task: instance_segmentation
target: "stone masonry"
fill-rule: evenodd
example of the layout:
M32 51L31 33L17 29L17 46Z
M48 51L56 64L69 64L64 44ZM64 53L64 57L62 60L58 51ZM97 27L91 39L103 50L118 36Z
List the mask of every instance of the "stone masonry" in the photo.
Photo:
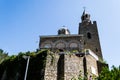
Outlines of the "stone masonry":
M96 59L89 54L68 54L67 52L65 53L64 51L64 54L56 53L51 53L48 55L46 61L47 59L46 63L45 72L44 79L47 80L71 80L73 78L78 78L80 76L84 77L84 75L88 73L88 76L93 75L93 74L97 76L98 76L98 72ZM86 62L83 60L86 59Z
M79 27L78 34L70 34L70 31L64 26L58 30L58 35L44 36L40 36L39 49L47 49L51 51L53 53L49 55L48 54L46 62L44 79L47 80L70 80L73 78L78 78L79 76L86 77L88 80L90 76L98 76L100 73L103 67L108 66L108 65L99 61L103 60L102 52L100 44L99 36L97 26L97 22L95 21L92 22L90 19L90 14L86 13L85 9L81 17L81 22L79 23Z

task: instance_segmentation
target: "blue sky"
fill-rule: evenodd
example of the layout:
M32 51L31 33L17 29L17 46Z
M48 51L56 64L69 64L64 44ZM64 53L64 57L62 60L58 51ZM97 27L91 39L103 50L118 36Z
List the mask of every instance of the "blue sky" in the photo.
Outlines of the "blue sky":
M104 58L110 66L114 65L116 66L120 65L120 57L119 59L120 54L119 49L120 51L120 46L119 48L120 42L120 30L120 9L119 11L120 5L120 0L0 0L0 48L9 53L9 55L17 55L18 52L34 51L38 48L39 40L39 36L42 35L57 35L57 31L60 27L64 25L68 27L72 34L77 34L78 32L78 25L80 21L81 23L81 16L83 11L83 7L85 6L88 13L90 13L92 22L93 20L97 21L98 28L101 45Z

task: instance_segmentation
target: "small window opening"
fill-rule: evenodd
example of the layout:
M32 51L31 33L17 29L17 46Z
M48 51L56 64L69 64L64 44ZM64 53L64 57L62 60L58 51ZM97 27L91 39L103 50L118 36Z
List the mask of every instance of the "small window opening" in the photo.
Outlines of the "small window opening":
M96 52L98 52L98 49L96 47Z
M84 45L86 45L86 42L84 40Z
M88 32L87 34L87 38L90 39L92 38L91 35L92 34Z

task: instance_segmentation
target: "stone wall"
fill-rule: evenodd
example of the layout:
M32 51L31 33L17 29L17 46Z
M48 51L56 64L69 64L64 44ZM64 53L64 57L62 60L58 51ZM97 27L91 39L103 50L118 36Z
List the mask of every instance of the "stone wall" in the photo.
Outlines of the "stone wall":
M83 67L83 57L79 57L74 54L49 54L47 57L45 70L45 74L44 79L47 80L71 80L74 76L74 78L79 76L80 75L84 76L82 75L84 75L83 72L84 74Z
M88 76L89 76L92 75L90 76L94 75L98 76L98 70L97 63L96 59L92 56L88 54L87 56L86 54L86 58L87 70Z
M108 64L98 61L97 60L98 72L98 73L102 73L101 72L104 67L107 67L108 69L109 65Z
M89 54L82 56L77 56L81 54L79 54L75 55L77 54L62 54L52 53L54 54L49 54L47 57L45 71L44 79L47 80L71 80L73 78L78 78L80 76L84 77L88 72L88 76L93 75L94 75L98 76L98 72L96 59Z
M58 53L54 53L50 51L38 51L37 54L33 55L29 55L31 56L30 59L29 67L28 69L27 80L71 80L73 78L78 78L80 76L84 77L86 74L87 73L88 73L88 77L93 74L97 76L100 71L101 71L102 67L107 66L107 64L102 63L96 60L92 55L88 54L78 53L80 54L70 53L62 52L62 54ZM23 59L21 54L21 56L18 57L18 56L13 59L12 58L7 60L0 65L0 71L1 77L0 75L0 80L23 80L24 78L25 71L26 65L27 60Z
M79 34L83 34L84 36L84 47L85 49L89 49L92 50L101 60L103 58L102 55L100 43L98 31L97 26L96 20L95 22L94 20L92 24L92 22L80 23L79 26ZM88 34L89 32L89 36Z
M63 80L71 80L74 76L74 78L78 78L79 75L83 76L84 75L83 62L83 57L79 57L75 55L65 55L65 60L64 58L65 61L64 62L65 66L64 64L65 69L64 73L65 75L65 79Z
M57 49L68 50L68 51L75 50L82 51L83 47L83 35L66 35L62 36L58 35L53 35L55 36L41 36L40 39L39 48L42 49L47 49L45 48L52 50L52 51L56 51Z
M47 80L57 80L57 65L59 64L57 64L60 56L57 54L51 54L47 55L46 63L45 72L44 79Z

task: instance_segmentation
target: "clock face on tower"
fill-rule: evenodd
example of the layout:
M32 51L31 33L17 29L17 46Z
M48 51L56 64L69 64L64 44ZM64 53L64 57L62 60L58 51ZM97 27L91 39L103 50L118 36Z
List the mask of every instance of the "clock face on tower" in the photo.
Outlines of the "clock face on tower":
M56 48L61 49L65 48L65 44L61 42L60 42L56 44Z

